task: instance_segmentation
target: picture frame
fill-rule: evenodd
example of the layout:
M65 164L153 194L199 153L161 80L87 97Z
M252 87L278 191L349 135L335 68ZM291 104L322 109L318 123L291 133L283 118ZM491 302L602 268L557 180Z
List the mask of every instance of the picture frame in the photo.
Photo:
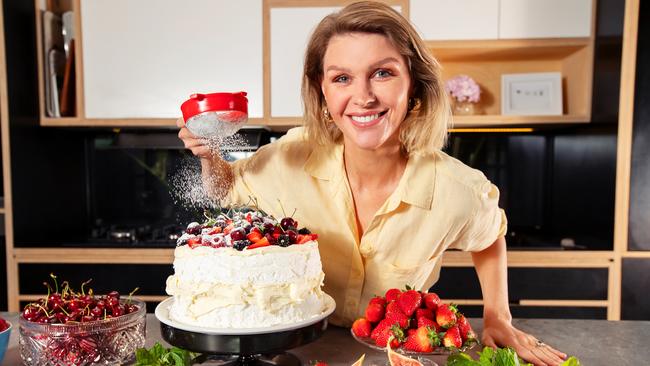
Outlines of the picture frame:
M546 72L542 73L502 74L501 79L501 111L502 115L562 115L563 109L562 82L562 76L560 72Z

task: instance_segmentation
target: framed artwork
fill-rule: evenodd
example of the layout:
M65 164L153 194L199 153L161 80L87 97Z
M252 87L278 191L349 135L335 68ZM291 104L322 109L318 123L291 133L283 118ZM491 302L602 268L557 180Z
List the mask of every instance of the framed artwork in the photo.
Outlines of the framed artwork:
M503 74L501 78L501 113L504 115L562 115L563 108L562 97L562 92L561 73L557 72L549 72L546 73Z

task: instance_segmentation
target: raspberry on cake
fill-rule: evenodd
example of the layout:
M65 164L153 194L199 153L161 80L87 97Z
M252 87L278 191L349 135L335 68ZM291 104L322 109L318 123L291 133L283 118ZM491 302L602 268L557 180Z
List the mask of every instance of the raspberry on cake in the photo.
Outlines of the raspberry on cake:
M174 298L170 311L170 318L178 322L210 328L254 328L296 323L321 314L325 308L324 295L321 289L324 277L318 248L317 235L304 228L297 230L298 223L290 217L279 221L261 211L249 208L237 208L222 212L214 218L206 215L207 220L203 224L191 223L178 241L174 261L174 274L167 279L166 292Z

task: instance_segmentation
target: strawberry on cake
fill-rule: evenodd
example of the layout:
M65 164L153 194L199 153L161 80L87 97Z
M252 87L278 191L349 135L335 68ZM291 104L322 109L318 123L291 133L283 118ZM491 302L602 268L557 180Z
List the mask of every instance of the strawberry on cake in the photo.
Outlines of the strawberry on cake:
M179 239L174 254L174 274L167 279L166 290L174 299L169 312L170 319L187 324L212 328L255 328L296 323L321 314L325 307L324 294L321 289L324 277L318 248L317 235L304 228L297 230L298 223L289 216L279 221L259 210L245 207L223 211L214 218L206 215L207 219L203 224L191 223Z

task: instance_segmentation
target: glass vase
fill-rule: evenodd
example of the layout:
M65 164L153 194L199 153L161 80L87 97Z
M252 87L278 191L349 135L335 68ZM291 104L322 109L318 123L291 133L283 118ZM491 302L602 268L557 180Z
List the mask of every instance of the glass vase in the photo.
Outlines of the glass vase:
M467 101L456 101L454 104L453 113L456 115L473 115L475 112L475 108L474 103Z

